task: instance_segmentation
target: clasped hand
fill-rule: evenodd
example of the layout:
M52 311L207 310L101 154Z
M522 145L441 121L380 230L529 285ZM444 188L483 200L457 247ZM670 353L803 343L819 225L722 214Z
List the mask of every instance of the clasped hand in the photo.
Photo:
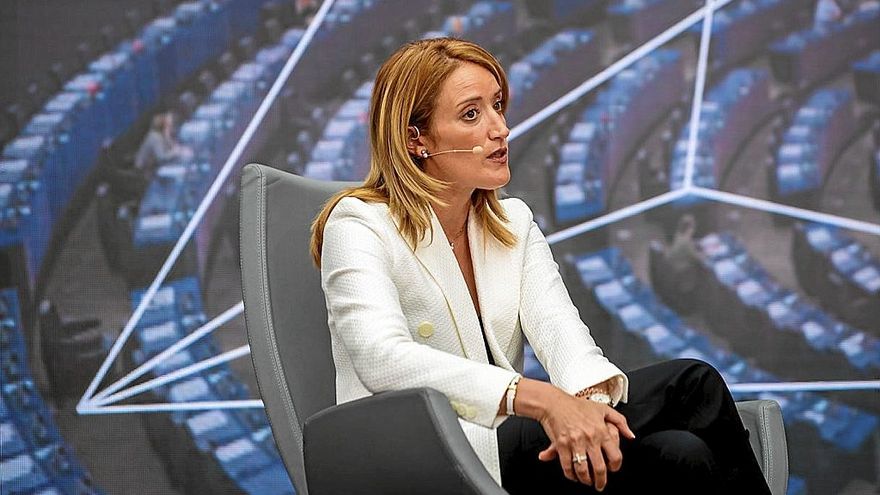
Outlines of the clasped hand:
M539 460L547 462L558 458L565 475L568 479L592 486L598 491L602 491L607 483L608 472L615 472L620 469L623 459L620 449L620 434L632 440L635 436L628 426L624 416L612 408L606 405L561 393L546 409L539 421L551 441L551 445L539 454ZM575 456L583 456L585 453L587 460L575 463Z

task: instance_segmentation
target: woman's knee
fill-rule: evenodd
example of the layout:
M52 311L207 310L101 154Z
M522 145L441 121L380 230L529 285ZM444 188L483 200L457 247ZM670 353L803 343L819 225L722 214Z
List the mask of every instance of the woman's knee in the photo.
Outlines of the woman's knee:
M724 383L724 379L715 367L708 363L698 359L688 358L672 359L670 364L675 366L681 375L712 383Z
M644 460L653 464L664 474L686 476L693 479L710 479L714 476L715 466L714 456L708 445L700 438L691 432L680 430L666 430L649 434L641 440L641 452L649 458Z

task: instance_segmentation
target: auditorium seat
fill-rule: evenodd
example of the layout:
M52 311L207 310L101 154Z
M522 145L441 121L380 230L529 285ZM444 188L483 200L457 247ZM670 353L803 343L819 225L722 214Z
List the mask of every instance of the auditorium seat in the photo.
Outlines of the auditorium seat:
M646 0L634 2L627 0L617 0L610 3L606 11L609 25L616 41L630 47L635 47L644 43L665 30L697 9L702 4L694 0Z
M779 81L793 86L798 89L806 89L818 83L839 71L854 59L862 56L865 52L880 46L880 30L875 29L880 18L880 5L865 3L863 7L846 14L829 28L820 30L813 27L804 28L772 43L769 48L768 56L774 77Z
M792 240L792 256L798 281L806 293L812 296L833 314L855 326L870 331L876 336L880 336L880 331L875 324L880 318L880 260L864 246L836 227L815 223L795 223Z
M718 10L713 14L712 35L708 58L710 69L714 72L735 66L753 58L767 48L767 43L800 25L800 15L810 9L810 4L799 0L764 0L757 2L733 2ZM700 36L703 23L697 23L688 30L695 38Z
M36 493L55 488L63 493L72 493L86 495L103 493L94 484L88 474L80 465L55 426L52 414L36 388L28 363L24 329L21 319L21 309L16 289L0 289L0 378L0 490L3 494Z
M682 55L678 51L662 49L649 54L630 67L618 73L596 97L594 102L581 112L561 145L551 195L556 226L563 227L587 220L606 211L609 200L608 188L618 177L626 160L643 142L645 135L678 104L683 77Z
M834 88L823 88L812 93L804 104L797 108L795 115L785 130L780 145L774 153L776 161L769 188L774 199L803 207L817 207L818 193L821 188L835 160L857 131L857 124L854 116L853 97L849 90Z
M550 36L534 49L508 67L507 72L512 97L506 114L507 124L511 127L545 107L555 99L573 89L598 71L600 64L600 44L595 33L586 29L566 29Z
M694 159L693 185L714 188L719 186L721 178L753 133L774 110L775 106L770 98L770 78L767 70L739 68L732 70L706 92L700 115L699 138ZM675 145L670 166L670 190L683 186L688 152L690 120L682 123Z
M735 343L735 337L720 341L688 325L673 311L658 300L654 292L633 275L631 267L618 248L607 248L602 250L568 257L565 263L573 269L574 285L581 285L593 295L589 300L576 298L582 316L598 309L610 316L615 335L599 340L610 359L614 360L617 349L608 347L608 343L625 346L627 356L636 348L648 353L641 364L659 359L694 358L708 362L716 367L729 384L783 381L783 376L765 371L752 364L751 353L733 353L726 347ZM780 405L789 436L817 443L816 450L822 453L792 451L790 455L800 470L809 465L811 470L797 474L820 478L831 474L829 469L816 465L821 457L821 464L833 465L832 458L838 462L853 462L859 472L865 473L872 468L862 459L871 448L869 440L880 423L875 415L825 398L817 394L795 392L791 393L759 393L758 397L777 401ZM599 325L591 324L591 333Z
M180 84L220 55L229 38L230 29L254 34L257 29L256 20L252 26L247 23L248 11L256 18L261 2L236 1L216 3L200 2L168 3L161 8L161 14L133 32L130 37L100 54L95 43L84 43L78 49L82 71L76 73L75 64L52 64L48 100L44 104L42 95L33 102L40 105L35 114L4 132L18 135L4 137L4 158L32 160L34 170L40 170L41 192L14 198L6 192L3 199L21 204L19 211L9 210L6 215L37 218L33 220L11 222L8 237L4 233L3 245L13 249L23 249L28 262L29 277L35 278L56 222L60 219L74 192L93 171L103 142L116 140L132 127L138 119L153 110L160 97L168 97ZM116 37L108 28L104 37ZM47 202L50 214L41 214ZM133 13L132 22L139 21Z
M293 490L273 442L264 413L260 410L235 410L210 409L202 411L175 412L170 415L146 415L144 419L151 442L164 461L172 483L188 493L206 492L289 493ZM206 323L198 278L190 276L166 281L156 294L134 330L132 347L127 359L131 367L139 366ZM226 365L222 364L153 389L149 393L155 401L178 403L249 399L249 389ZM147 376L153 378L167 374L221 353L211 336L206 336L179 352L160 362ZM132 307L137 307L146 289L138 289L131 292Z
M880 368L880 339L841 322L798 294L780 284L745 248L731 233L712 233L700 239L697 244L702 256L703 270L707 284L694 304L708 314L726 316L708 319L707 323L719 333L731 337L731 344L740 352L754 356L761 365L777 373L786 373L797 379L860 379L874 376ZM796 365L803 356L809 356L816 368Z
M101 320L94 318L72 321L61 318L56 306L45 298L38 306L40 329L40 354L45 364L53 397L59 400L78 399L82 390L87 388L91 379L103 361L111 346L110 337L101 329Z

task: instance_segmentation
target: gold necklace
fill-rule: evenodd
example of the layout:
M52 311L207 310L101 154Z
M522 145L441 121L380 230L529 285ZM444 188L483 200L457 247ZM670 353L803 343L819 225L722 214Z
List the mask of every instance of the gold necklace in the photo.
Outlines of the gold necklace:
M451 249L455 249L455 243L464 233L467 226L467 218L465 222L465 223L459 231L453 238L448 241Z

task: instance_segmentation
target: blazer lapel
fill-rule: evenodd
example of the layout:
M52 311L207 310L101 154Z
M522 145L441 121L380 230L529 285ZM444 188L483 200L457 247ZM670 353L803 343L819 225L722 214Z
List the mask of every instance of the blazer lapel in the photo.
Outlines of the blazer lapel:
M520 290L519 275L521 268L517 266L511 249L506 248L495 240L486 236L472 209L468 227L468 236L483 324L485 328L490 347L495 356L504 356L504 359L496 359L496 364L512 369L507 358L507 351L518 321L518 305Z
M455 256L450 247L442 227L432 209L433 240L428 232L416 248L414 254L442 291L465 355L468 359L484 362L488 361L476 312L463 276ZM471 220L469 220L469 236L472 231Z

